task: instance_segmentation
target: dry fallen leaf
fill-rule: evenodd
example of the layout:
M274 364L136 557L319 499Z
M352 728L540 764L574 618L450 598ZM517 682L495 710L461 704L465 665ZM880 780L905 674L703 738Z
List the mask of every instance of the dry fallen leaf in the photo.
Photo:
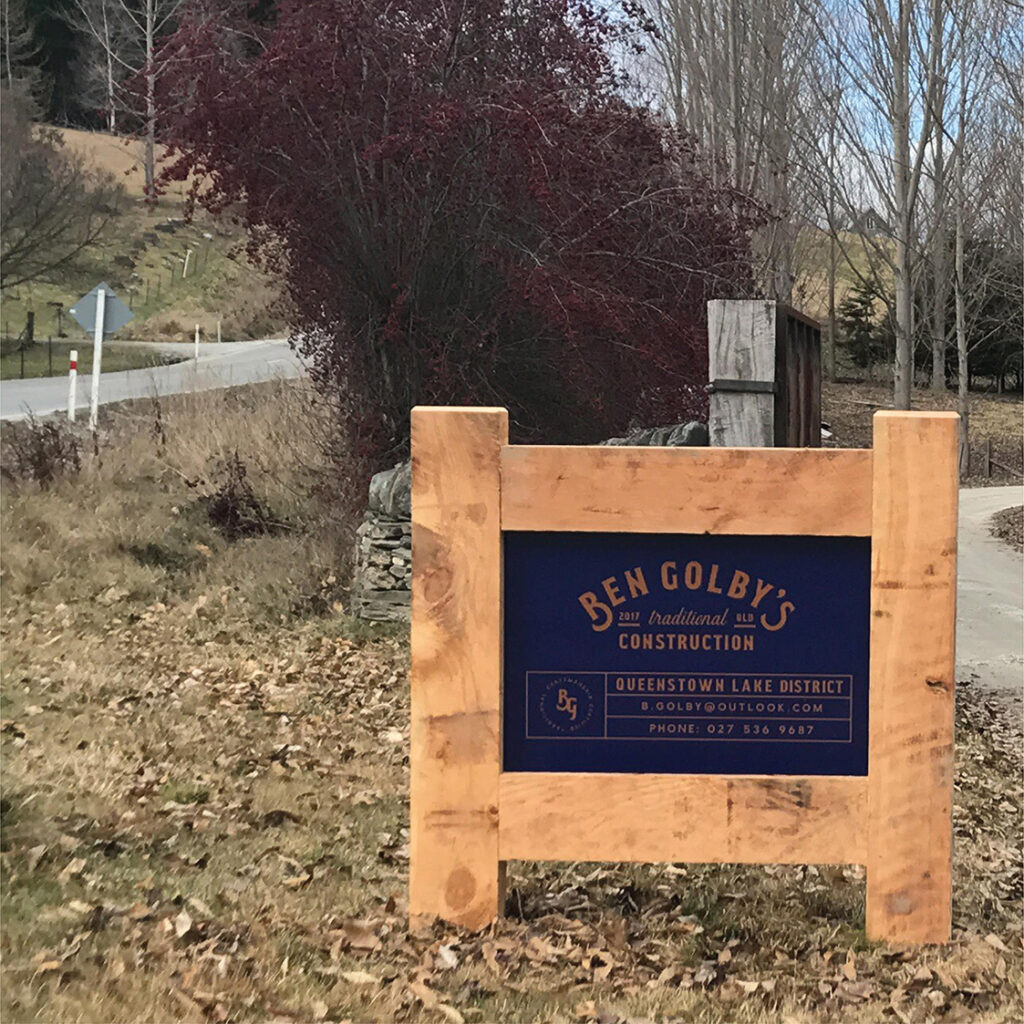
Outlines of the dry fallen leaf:
M841 968L842 975L849 981L853 982L857 981L856 955L851 948L847 954L846 959Z
M182 938L188 934L191 930L193 925L193 920L186 911L182 910L174 920L174 930L178 938Z
M346 943L351 949L371 951L377 950L381 944L379 939L369 923L358 919L353 919L345 922L342 929Z
M578 1019L588 1021L593 1020L597 1015L597 1008L594 1000L587 1000L578 1004L574 1010L574 1014Z
M356 971L341 972L340 977L350 984L359 986L366 985L373 985L377 984L379 979L373 975L365 971L358 970Z
M73 858L59 874L58 879L62 884L66 883L70 878L76 877L82 874L87 866L87 861L83 858Z
M718 997L724 1002L732 1002L743 998L748 994L742 985L737 981L733 979L729 979L722 984L718 990Z
M27 868L30 873L34 871L45 854L47 850L46 845L39 845L31 848L27 852Z
M435 956L435 965L442 970L454 970L459 964L458 958L451 945L443 945L439 947Z
M439 999L436 993L428 987L425 983L417 981L407 982L407 987L426 1009L433 1009L437 1007L439 1003Z
M911 1018L903 1009L901 1005L906 996L906 991L903 987L898 987L890 993L889 1001L890 1007L903 1024L911 1024Z
M444 1015L446 1019L454 1024L465 1024L465 1019L461 1013L454 1007L444 1003L439 1003L436 1008Z
M329 1007L327 1003L320 999L316 999L310 1005L311 1018L315 1021L321 1021L325 1019L329 1012Z

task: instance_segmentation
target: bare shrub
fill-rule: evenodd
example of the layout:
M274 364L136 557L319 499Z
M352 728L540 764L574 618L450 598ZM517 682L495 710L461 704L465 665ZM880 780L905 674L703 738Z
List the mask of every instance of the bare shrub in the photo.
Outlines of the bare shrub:
M81 451L79 437L58 420L41 421L30 415L26 421L5 426L0 469L4 478L10 481L31 481L46 489L59 478L77 475L81 469Z
M284 528L286 524L279 520L256 495L248 479L246 465L235 449L219 468L220 482L213 493L200 500L211 524L229 541L271 533Z

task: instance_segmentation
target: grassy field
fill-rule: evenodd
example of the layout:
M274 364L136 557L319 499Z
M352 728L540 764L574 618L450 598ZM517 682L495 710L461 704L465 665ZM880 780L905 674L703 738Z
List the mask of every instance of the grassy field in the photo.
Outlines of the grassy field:
M1013 726L969 684L959 687L955 807L954 937L947 946L915 948L869 943L863 933L864 872L856 866L739 867L510 864L507 918L479 936L438 924L410 933L407 922L408 644L404 631L367 627L346 615L345 563L366 479L324 455L331 414L300 384L276 384L106 409L100 451L81 452L81 470L44 487L9 477L3 489L3 672L0 737L5 779L2 809L2 1019L13 1022L130 1021L594 1021L977 1022L1021 1020L1021 741Z
M78 369L80 374L91 373L93 352L91 342L86 340L81 343L55 342L49 345L43 340L23 352L10 352L0 357L0 379L8 379L68 375L69 353L74 347L78 354ZM178 361L180 357L171 357L146 349L117 344L104 346L101 368L104 373L148 367Z
M114 337L124 340L188 340L198 323L205 337L214 337L220 320L223 341L282 334L284 324L278 290L270 278L247 260L243 251L245 233L227 218L215 220L199 212L191 224L183 220L184 185L174 185L152 205L144 201L140 143L99 133L66 129L61 132L68 148L85 154L92 163L110 172L126 188L125 202L105 242L90 254L90 265L80 274L57 283L28 284L4 291L1 329L4 337L16 337L24 325L26 311L34 310L36 338L59 337L56 302L65 310L103 279L126 303L130 301L136 318ZM86 341L85 332L65 313L62 325L69 339ZM189 253L188 275L183 277L185 254Z

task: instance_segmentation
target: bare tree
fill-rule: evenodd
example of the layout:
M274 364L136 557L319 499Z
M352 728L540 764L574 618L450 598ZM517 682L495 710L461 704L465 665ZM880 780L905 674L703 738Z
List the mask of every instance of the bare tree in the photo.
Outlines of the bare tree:
M944 45L951 0L849 0L824 7L807 7L807 24L817 28L820 60L840 77L843 92L835 113L837 159L828 183L819 180L819 192L832 194L837 218L841 213L843 223L830 219L829 227L844 258L863 281L890 278L893 282L892 316L896 337L893 371L895 408L910 409L914 367L915 308L914 303L915 260L922 254L917 225L927 154L931 151L937 130L935 100L948 58ZM826 108L835 88L830 74L811 78L818 93L818 107ZM803 140L810 155L817 151L819 168L831 166L825 155L826 138L812 133ZM857 235L868 265L860 269L842 229ZM865 222L864 210L880 208L883 223Z
M946 106L949 83L946 74L940 74L935 77L931 98L932 112L937 128L931 152L930 173L932 197L932 236L930 242L932 282L932 299L930 315L930 333L932 362L931 387L934 392L945 392L945 369L947 334L946 316L950 279L946 225L948 217L948 190L946 156ZM942 48L945 43L944 32L938 32L937 45ZM940 68L946 68L940 53L937 62Z
M951 144L952 178L949 199L953 211L954 229L953 287L957 358L960 474L965 477L969 471L969 406L970 362L972 350L988 339L984 328L980 332L975 323L992 292L991 266L971 265L966 243L979 237L990 243L980 251L1013 253L1020 269L1024 271L1024 94L1019 73L1024 59L1024 36L1020 33L1021 19L1005 5L989 0L961 0L951 18L954 32L955 112L942 127ZM1019 286L1010 303L1018 312L1024 308L1024 283L1019 272L1011 277ZM994 329L1007 329L1000 322Z
M120 0L76 0L66 11L66 20L83 41L76 64L76 78L83 94L94 99L104 113L107 130L113 133L118 129L118 114L122 111L121 84L137 70L139 52L133 41L129 24Z
M8 287L34 280L52 279L75 269L105 235L117 213L123 191L110 175L90 168L81 156L65 151L58 131L33 127L30 117L31 105L9 85L0 86L0 142L5 156L0 166L0 218L4 226L0 242L0 286Z
M112 132L117 122L115 111L124 111L142 123L143 128L145 185L147 194L152 194L156 173L155 149L157 130L156 90L160 70L156 55L157 43L172 27L183 0L73 0L70 21L95 48L95 55L90 62L91 68L100 68L106 90L108 126ZM133 86L141 82L141 97Z
M23 85L22 93L38 99L39 80L40 76L38 68L34 66L33 59L38 52L39 47L27 16L25 0L0 0L0 81L7 86Z
M679 125L697 137L716 162L717 177L727 174L731 184L763 201L774 215L764 238L765 286L769 294L786 302L792 298L794 272L793 263L797 232L793 152L794 122L805 114L799 102L814 40L800 26L801 6L796 0L644 0L643 8L653 25L652 49L660 76L666 110Z

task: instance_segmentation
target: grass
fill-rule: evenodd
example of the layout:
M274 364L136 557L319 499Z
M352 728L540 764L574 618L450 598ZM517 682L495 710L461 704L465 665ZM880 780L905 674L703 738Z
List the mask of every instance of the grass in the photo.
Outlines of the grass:
M1024 551L1024 507L1020 506L1005 508L994 515L991 522L991 532L1008 545L1018 551Z
M135 318L115 336L118 340L188 341L199 323L204 339L214 339L220 321L223 341L284 334L284 319L278 306L279 292L271 279L247 261L243 253L245 233L226 219L215 220L200 212L190 224L183 221L183 186L176 186L153 204L143 198L139 145L104 134L63 129L65 145L85 154L95 164L107 170L126 186L126 201L106 239L91 251L91 265L80 274L55 282L27 284L3 292L2 336L16 338L24 324L26 312L34 311L36 337L61 337L55 302L65 310L103 279L108 282L124 302L131 302ZM62 322L65 334L85 347L86 335L65 311ZM183 259L190 249L188 276L183 278Z
M91 373L93 352L91 342L85 341L81 343L54 342L50 344L41 341L23 352L9 352L0 357L0 376L1 380L68 375L69 355L73 348L78 351L78 370L81 375ZM155 366L178 361L183 357L168 356L151 350L122 345L105 345L102 360L102 372L108 373Z
M504 921L477 936L438 923L410 932L407 922L409 650L404 632L354 622L345 613L344 559L353 539L350 509L365 493L366 477L327 460L322 442L331 413L295 382L105 409L104 442L78 472L41 488L14 481L3 488L2 758L3 1019L17 1022L128 1021L669 1021L1007 1021L1021 1018L1021 745L997 710L965 685L960 694L955 805L954 941L944 947L904 948L868 943L863 932L864 874L856 866L782 867L512 863ZM229 541L209 518L209 496L220 492L237 455L255 498L288 528Z

